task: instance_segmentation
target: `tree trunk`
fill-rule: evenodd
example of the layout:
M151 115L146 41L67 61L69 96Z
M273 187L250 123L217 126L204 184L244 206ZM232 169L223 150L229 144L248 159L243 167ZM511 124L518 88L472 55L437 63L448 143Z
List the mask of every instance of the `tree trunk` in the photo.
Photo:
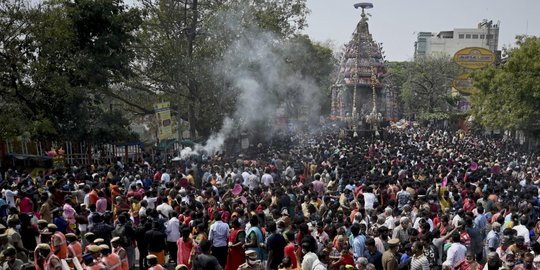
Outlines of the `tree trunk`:
M196 135L195 114L194 102L196 101L197 89L197 85L190 71L190 77L188 83L188 95L191 100L188 103L188 115L190 138L194 139ZM188 55L189 67L193 72L193 50L194 42L196 34L196 30L198 19L198 0L193 0L192 7L192 18L187 40L188 42Z

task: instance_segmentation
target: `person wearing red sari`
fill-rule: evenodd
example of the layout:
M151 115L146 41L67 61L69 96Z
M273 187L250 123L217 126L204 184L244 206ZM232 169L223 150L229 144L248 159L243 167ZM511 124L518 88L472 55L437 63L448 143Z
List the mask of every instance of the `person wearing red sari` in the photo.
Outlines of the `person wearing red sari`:
M294 240L294 233L291 231L287 231L285 234L285 238L288 242L284 249L284 253L285 257L289 257L291 264L291 269L297 269L298 267L298 262L296 252L296 246Z
M227 260L224 270L236 270L239 266L245 262L245 252L243 246L245 242L245 238L246 236L245 232L241 226L240 222L236 218L231 221L233 229L229 236L229 255L227 256Z
M191 262L192 250L194 245L193 241L194 240L190 238L190 228L186 228L181 231L181 235L182 237L177 240L177 262L179 265L182 264L186 265L190 270Z

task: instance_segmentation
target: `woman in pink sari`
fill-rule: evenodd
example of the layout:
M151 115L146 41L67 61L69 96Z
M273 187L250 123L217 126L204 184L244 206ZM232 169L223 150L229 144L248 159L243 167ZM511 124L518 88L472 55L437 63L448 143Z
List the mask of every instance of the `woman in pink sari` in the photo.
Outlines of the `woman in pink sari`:
M190 229L188 228L184 228L181 232L182 237L177 240L177 263L178 265L183 264L187 266L189 270L191 266L191 260L193 245L194 247L193 239L190 238Z

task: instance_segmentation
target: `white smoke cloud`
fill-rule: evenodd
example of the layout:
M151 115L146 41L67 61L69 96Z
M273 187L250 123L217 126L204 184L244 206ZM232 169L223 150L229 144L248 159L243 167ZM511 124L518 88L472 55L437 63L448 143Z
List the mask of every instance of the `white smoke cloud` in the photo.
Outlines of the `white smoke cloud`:
M245 17L249 12L241 10L231 13L218 15L223 21L218 23L222 28L213 30L222 33L233 33L236 37L234 41L214 65L215 77L223 79L231 85L231 91L238 94L236 101L236 109L232 115L226 117L219 132L213 135L203 144L194 145L194 149L183 150L182 158L198 153L204 152L211 154L222 150L225 140L230 137L233 130L237 127L243 130L247 130L260 123L266 123L272 126L263 132L270 136L275 132L274 122L279 108L283 108L304 111L304 115L318 119L321 92L311 78L307 78L298 73L288 62L287 55L306 52L302 44L296 44L289 40L277 37L273 34L262 30L253 25L241 23L247 21Z

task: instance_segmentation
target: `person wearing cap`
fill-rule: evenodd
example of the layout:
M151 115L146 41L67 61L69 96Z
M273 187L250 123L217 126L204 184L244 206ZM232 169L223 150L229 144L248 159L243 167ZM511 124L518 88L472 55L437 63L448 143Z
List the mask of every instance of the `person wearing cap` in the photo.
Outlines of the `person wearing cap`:
M238 270L264 270L266 269L260 260L257 259L257 252L253 250L246 250L245 253L246 261L238 267Z
M91 232L88 232L84 234L84 236L83 240L85 248L90 244L94 243L93 242L96 238L95 234Z
M147 262L149 267L148 270L163 270L165 269L162 265L158 263L158 257L152 254L146 256Z
M176 270L189 270L188 266L184 264L180 264L176 266L175 269Z
M89 254L93 254L92 255L96 261L99 261L101 249L99 245L91 244L87 246L87 250Z
M21 269L24 263L24 262L16 257L17 254L16 249L10 246L3 250L2 253L3 260L4 262L2 266L2 269L7 270L17 270Z
M110 269L113 270L122 270L122 262L120 257L116 254L111 252L110 246L103 244L99 246L101 250L101 256L102 254L101 262Z
M66 259L68 254L67 242L65 236L62 232L58 231L57 230L57 226L54 224L49 224L47 225L48 231L52 232L51 243L51 248L54 254L58 256L59 259Z
M388 241L388 243L389 249L383 253L382 260L381 258L383 269L384 270L397 270L398 268L398 257L397 253L399 249L400 240L393 238Z
M85 270L102 270L106 269L106 266L101 263L100 261L95 259L93 254L89 253L83 256L83 263L84 261L83 268Z
M38 229L38 231L40 234L46 231L47 231L47 225L50 223L43 219L41 219L37 221ZM43 243L41 239L41 234L38 239L38 244L41 243Z
M82 251L83 253L82 245L78 240L76 235L72 233L68 233L67 235L66 233L66 239L68 243L68 258L70 258L73 260L78 260L82 265Z
M105 244L105 240L101 238L98 238L94 240L93 243L94 245L98 245L99 246L103 244Z
M22 238L17 228L20 224L20 223L19 219L11 219L9 220L8 221L8 227L5 232L8 238L8 243L14 247L17 251L17 255L22 259L26 257L27 255L25 254L30 254L30 251L25 248L23 242L22 243Z
M120 259L122 263L122 270L129 270L128 255L126 250L122 247L121 242L121 238L117 236L118 237L114 237L111 241L111 244L113 249L112 251L119 256Z
M50 245L42 243L37 246L34 255L34 265L36 268L36 270L62 270L62 266L61 261L51 250Z

